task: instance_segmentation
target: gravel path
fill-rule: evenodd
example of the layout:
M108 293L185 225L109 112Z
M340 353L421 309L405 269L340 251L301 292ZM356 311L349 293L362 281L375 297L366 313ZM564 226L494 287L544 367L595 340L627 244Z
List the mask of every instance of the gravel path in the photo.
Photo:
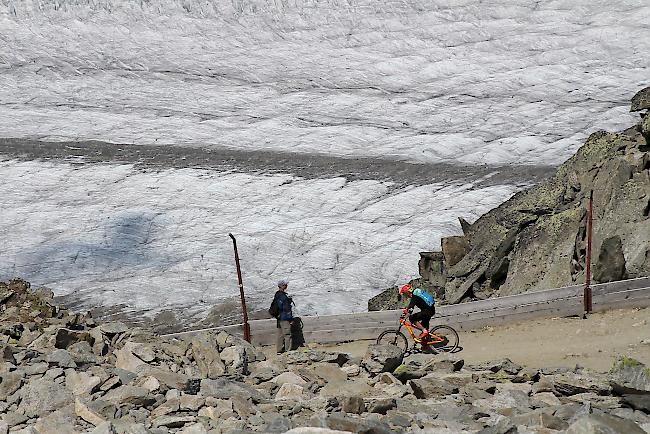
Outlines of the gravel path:
M469 364L504 358L508 358L517 363L532 367L575 367L576 364L602 372L609 371L617 357L625 355L650 365L650 308L636 309L615 310L591 315L586 320L576 317L542 319L498 327L487 327L478 331L459 333L462 351L458 353ZM359 341L325 347L351 353L354 356L363 356L371 341Z

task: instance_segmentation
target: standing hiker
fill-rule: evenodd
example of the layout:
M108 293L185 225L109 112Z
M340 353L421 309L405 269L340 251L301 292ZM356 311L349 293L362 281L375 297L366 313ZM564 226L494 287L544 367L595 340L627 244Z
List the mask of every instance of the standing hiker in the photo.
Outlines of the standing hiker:
M279 354L292 349L292 338L291 327L294 320L292 310L292 299L285 293L288 286L288 281L283 279L278 282L278 289L275 295L269 312L277 319L277 327L276 352Z

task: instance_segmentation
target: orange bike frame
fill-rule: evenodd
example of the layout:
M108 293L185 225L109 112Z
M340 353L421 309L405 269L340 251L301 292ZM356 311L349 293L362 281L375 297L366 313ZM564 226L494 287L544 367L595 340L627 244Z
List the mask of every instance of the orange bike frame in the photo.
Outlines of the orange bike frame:
M408 319L408 317L403 317L405 318L400 318L400 329L402 325L406 327L408 331L412 338L415 342L422 343L422 340L415 336L412 325ZM428 345L433 344L440 343L444 341L444 339L434 333L430 333L427 340L425 344Z

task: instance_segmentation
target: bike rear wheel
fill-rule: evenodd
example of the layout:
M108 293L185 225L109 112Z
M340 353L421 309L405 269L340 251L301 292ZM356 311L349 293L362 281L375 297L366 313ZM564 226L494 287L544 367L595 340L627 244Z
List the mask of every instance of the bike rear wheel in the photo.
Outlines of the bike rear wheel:
M408 349L408 340L404 334L397 330L387 330L382 332L377 339L377 344L388 345L393 345L398 347L404 354Z
M438 342L430 343L428 346L436 351L449 352L455 351L459 344L459 338L458 334L452 327L445 325L440 325L431 329L430 333L433 335L443 339L443 342Z

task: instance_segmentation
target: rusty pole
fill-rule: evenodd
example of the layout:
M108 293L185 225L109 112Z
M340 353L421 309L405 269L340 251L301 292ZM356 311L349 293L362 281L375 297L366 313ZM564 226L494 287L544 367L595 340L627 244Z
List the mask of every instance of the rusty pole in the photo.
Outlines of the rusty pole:
M242 275L241 271L236 239L231 232L228 236L232 239L234 251L236 266L237 273L238 277L238 282L242 307L244 328L244 338L247 342L251 343L250 327L248 322L248 318L243 286Z
M587 222L587 241L586 264L585 284L584 293L584 309L585 315L592 312L592 290L590 286L591 282L591 272L592 250L592 232L593 210L593 190L591 190L589 200Z

